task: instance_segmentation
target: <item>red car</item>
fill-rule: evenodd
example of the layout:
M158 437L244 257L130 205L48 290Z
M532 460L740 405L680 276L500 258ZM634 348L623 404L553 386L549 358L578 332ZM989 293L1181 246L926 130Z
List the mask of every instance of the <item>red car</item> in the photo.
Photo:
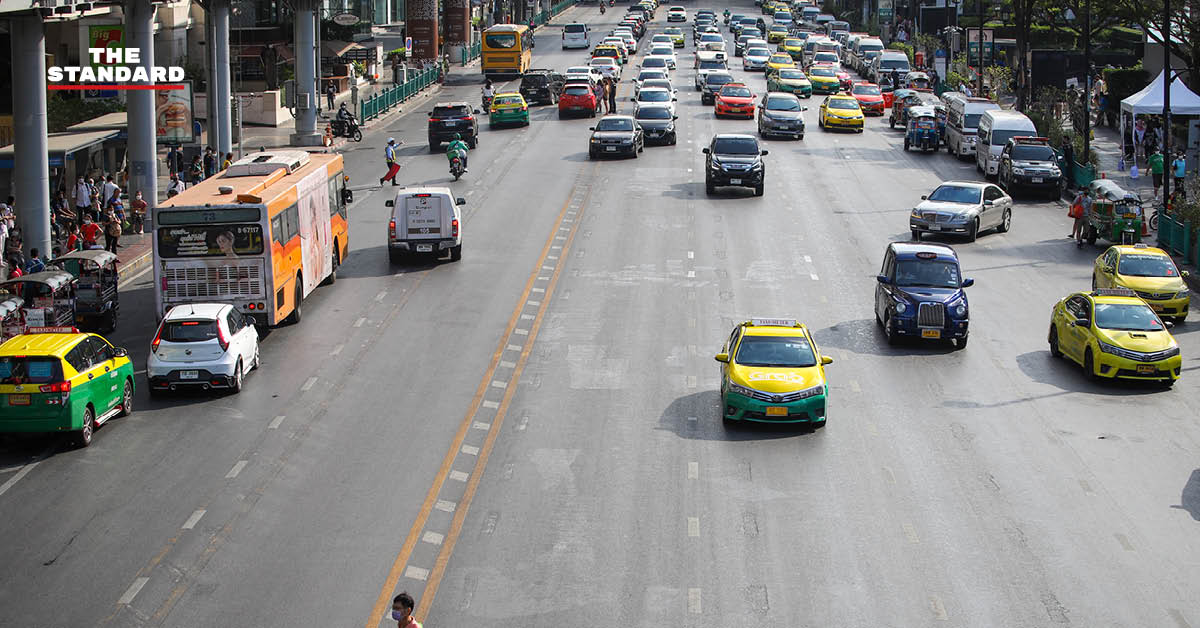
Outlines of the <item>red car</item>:
M715 96L714 113L716 117L729 116L735 116L751 119L755 117L755 94L743 83L726 83Z
M836 69L836 76L839 81L841 89L846 90L851 89L853 82L849 73L843 69Z
M866 82L858 82L853 85L850 93L858 100L859 104L865 115L872 114L881 116L884 115L885 103L884 96L878 85Z
M558 104L560 118L566 117L570 114L582 114L594 118L601 105L600 98L595 89L587 82L572 82L566 84L561 92Z

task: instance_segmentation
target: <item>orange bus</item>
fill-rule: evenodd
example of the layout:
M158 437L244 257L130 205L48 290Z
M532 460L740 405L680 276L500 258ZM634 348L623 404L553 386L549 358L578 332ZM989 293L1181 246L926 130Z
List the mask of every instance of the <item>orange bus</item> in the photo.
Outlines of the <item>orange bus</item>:
M320 284L335 282L337 268L349 256L348 194L342 156L286 149L252 154L231 164L229 168L169 199L155 208L153 254L156 306L159 319L174 305L204 302L230 303L261 327L300 321L302 301Z
M517 24L497 24L482 32L481 65L483 74L488 76L511 75L520 75L530 68L532 61L533 35L528 26Z

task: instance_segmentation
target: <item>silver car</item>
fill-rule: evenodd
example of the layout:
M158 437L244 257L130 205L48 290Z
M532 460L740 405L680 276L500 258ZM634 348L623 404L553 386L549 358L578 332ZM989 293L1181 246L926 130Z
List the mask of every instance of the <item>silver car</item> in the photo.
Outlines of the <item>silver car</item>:
M743 69L747 71L764 69L771 53L767 48L748 48L745 52L743 58Z
M922 202L913 209L910 215L910 228L913 240L919 241L923 233L946 233L965 236L973 243L981 231L994 228L998 233L1006 232L1010 229L1013 203L1012 198L994 184L970 181L950 181L942 184L931 193L922 197Z

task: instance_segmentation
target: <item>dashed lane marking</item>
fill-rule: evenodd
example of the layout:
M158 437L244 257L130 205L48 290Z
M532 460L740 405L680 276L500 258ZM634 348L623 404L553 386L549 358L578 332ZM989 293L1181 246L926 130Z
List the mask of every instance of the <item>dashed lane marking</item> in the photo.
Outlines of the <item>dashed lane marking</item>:
M206 512L206 509L196 509L180 528L184 529L193 529Z
M312 389L318 380L318 377L314 376L307 379L304 384L300 388L300 392L306 392Z
M268 425L268 429L277 429L280 425L285 419L287 415L280 415L275 417Z
M701 588L688 588L688 600L687 605L689 614L702 614L701 595Z
M695 461L689 461L687 469L687 478L691 480L698 479L699 473L699 463Z
M687 523L688 533L688 537L697 538L700 536L700 523L698 517L688 517Z
M147 583L149 579L148 577L137 577L131 584L119 599L117 604L126 605L130 604L137 595Z
M248 464L248 460L240 460L234 464L230 471L226 474L225 479L233 479L237 477Z

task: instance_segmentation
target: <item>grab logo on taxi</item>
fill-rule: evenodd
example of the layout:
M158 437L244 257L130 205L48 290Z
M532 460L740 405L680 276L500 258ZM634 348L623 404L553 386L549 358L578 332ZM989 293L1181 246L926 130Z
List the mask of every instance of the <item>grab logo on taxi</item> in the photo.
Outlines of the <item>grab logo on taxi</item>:
M776 381L780 382L801 384L806 382L806 378L801 373L775 372L763 372L752 372L747 375L746 379L751 382L758 381Z

